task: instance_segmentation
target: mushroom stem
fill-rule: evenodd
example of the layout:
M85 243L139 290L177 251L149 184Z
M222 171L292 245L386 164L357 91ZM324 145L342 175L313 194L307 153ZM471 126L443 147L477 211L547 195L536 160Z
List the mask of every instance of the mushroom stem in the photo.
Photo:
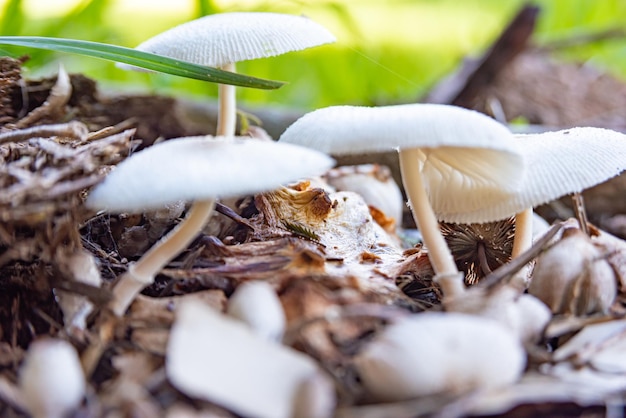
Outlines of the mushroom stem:
M400 170L405 191L407 195L415 222L422 235L424 243L428 251L429 258L435 273L434 280L439 283L446 297L456 297L461 295L465 290L456 265L448 246L439 228L437 220L428 198L417 163L419 159L419 149L400 149L399 154Z
M520 212L515 215L515 234L513 242L513 246L511 255L511 259L514 259L518 257L532 246L533 232L533 209L531 207L521 212ZM529 276L529 265L524 265L511 279L510 283L516 288L522 291L528 286Z
M110 303L111 310L118 316L122 316L137 295L146 287L154 282L154 278L158 272L191 243L211 216L215 202L214 200L205 200L195 202L184 220L160 240L134 264L130 265L127 272L122 275L113 289L113 299Z
M236 129L236 87L232 85L220 84L218 86L218 118L216 132L216 136L234 136ZM235 72L236 68L235 63L228 63L220 67L226 71Z
M532 207L515 214L515 233L511 257L513 259L517 257L527 250L532 246L533 230L532 223L533 225L533 211Z

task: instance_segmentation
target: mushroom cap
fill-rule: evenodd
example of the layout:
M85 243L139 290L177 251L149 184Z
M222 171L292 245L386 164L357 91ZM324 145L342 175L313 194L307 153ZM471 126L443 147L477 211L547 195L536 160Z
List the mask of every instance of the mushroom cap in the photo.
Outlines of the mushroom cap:
M482 113L454 106L433 104L407 104L402 105L375 107L340 106L327 107L306 114L287 128L278 141L302 145L335 155L360 154L401 149L416 148L420 150L418 164L434 213L477 210L499 201L506 192L518 189L524 177L524 160L512 133L503 125Z
M607 129L588 127L583 127L538 134L528 134L515 136L525 157L527 167L525 180L520 190L505 194L501 201L484 209L475 211L453 211L437 213L438 218L445 221L462 223L487 222L503 219L529 208L544 204L568 194L575 193L604 182L626 170L626 135Z
M182 60L196 64L217 67L236 62L279 55L320 45L335 42L335 37L323 26L305 17L286 14L257 12L235 12L210 15L178 25L143 42L134 49Z
M202 136L173 139L149 147L130 156L116 167L89 195L86 204L89 208L114 212L137 212L161 208L167 204L180 200L203 200L237 196L270 190L288 182L321 174L334 165L334 160L323 153L296 145L237 138Z

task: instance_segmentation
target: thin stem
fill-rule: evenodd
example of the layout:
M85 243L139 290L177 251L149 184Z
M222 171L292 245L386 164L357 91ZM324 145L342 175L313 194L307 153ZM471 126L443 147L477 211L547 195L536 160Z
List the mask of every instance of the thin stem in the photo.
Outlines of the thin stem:
M533 210L532 207L515 214L515 234L513 242L513 247L511 255L511 260L515 259L532 247L533 235ZM511 279L511 284L519 289L523 289L527 287L529 279L529 273L530 267L527 263L517 271Z
M527 250L532 246L533 230L532 224L533 224L533 208L529 208L521 212L520 212L515 215L515 233L511 258L514 259Z
M588 236L590 236L590 233L588 225L588 220L586 211L583 197L581 193L573 193L571 196L573 204L574 213L576 218L578 221L581 230Z
M217 136L234 136L236 129L236 120L237 116L236 109L236 87L231 85L219 84L218 87L218 117L216 133ZM229 63L222 66L221 69L232 72L236 71L235 63Z
M428 255L435 273L435 280L439 282L446 297L456 297L464 292L462 280L456 280L459 276L459 272L445 240L440 231L436 217L430 203L417 165L419 160L419 149L408 149L399 151L400 167L404 188L408 198L416 224L422 235L424 243L428 251Z
M212 213L215 201L211 200L195 202L184 220L160 240L135 263L130 265L128 271L122 275L113 290L113 299L110 304L110 308L118 317L123 314L139 292L154 282L154 278L158 272L190 244L196 237L208 220Z

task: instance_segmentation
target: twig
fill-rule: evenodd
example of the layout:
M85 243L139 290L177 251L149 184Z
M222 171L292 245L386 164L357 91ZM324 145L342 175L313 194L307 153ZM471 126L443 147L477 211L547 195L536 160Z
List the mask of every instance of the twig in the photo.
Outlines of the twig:
M45 138L59 136L81 139L88 134L88 129L83 123L75 121L70 121L72 122L61 124L43 125L0 133L0 145L12 142L21 142L38 137Z
M45 117L55 114L60 114L63 109L71 97L72 87L70 79L67 73L61 65L58 72L57 80L54 86L53 86L47 99L40 107L36 108L15 124L17 128L22 128L31 125Z
M227 206L217 201L215 205L215 210L221 214L233 220L233 221L250 229L253 231L256 229L248 220L242 217Z
M581 193L573 193L572 196L573 208L575 216L578 221L581 230L588 236L590 236L590 232L588 222L588 220L583 197Z

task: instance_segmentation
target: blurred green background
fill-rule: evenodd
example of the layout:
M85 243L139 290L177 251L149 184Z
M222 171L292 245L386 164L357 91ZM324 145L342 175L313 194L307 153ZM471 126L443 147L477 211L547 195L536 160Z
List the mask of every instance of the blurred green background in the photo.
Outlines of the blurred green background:
M479 56L525 2L521 0L324 0L222 0L82 0L0 0L0 34L49 36L89 40L133 47L142 41L177 24L211 13L234 11L271 11L305 15L324 25L337 36L337 43L287 55L237 64L239 72L258 77L286 81L290 83L275 92L239 88L238 98L248 104L267 104L288 106L306 110L336 104L383 104L415 101L443 76L454 70L464 57ZM171 95L204 97L217 94L215 85L165 75L136 73L121 70L108 61L31 49L0 47L0 53L15 56L29 54L31 59L26 66L25 76L32 78L56 73L60 60L70 72L81 72L97 80L101 89L114 92L144 92ZM540 0L532 2L542 7L534 43L543 44L612 29L622 30L626 25L626 0ZM561 58L585 61L626 78L626 41L621 37L561 50Z

